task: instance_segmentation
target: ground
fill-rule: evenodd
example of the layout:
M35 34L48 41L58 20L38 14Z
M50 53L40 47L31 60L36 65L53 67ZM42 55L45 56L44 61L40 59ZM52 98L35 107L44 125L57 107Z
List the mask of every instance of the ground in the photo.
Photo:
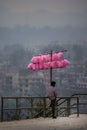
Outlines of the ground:
M69 117L57 117L56 119L48 118L42 118L42 117L35 119L19 120L18 121L0 122L0 130L87 130L87 114L80 114L80 115L78 118L77 115L72 115Z

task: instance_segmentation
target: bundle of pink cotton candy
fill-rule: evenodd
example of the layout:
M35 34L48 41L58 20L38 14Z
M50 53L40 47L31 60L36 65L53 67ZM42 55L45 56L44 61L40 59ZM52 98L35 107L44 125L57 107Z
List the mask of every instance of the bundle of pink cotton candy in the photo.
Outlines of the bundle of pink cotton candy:
M26 67L31 70L36 70L47 69L54 68L52 69L59 68L64 68L71 63L67 60L66 59L59 61L55 61L43 63L38 63L40 64L36 63L38 64L31 63Z
M71 63L66 59L64 59L64 56L62 52L58 52L60 53L52 53L52 58L50 54L43 55L35 56L31 59L31 63L27 66L28 69L33 70L49 69L52 68L64 68Z
M52 55L52 59L51 56L50 54L49 54L37 56L34 56L31 60L32 63L36 63L47 62L51 62L51 60L53 61L62 60L64 59L64 56L62 52L58 52L60 53L53 53Z

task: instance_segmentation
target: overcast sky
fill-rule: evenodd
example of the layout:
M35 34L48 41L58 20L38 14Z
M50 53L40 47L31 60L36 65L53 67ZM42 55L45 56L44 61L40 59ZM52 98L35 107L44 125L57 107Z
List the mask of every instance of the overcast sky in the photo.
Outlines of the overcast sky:
M5 27L3 26L12 27L16 25L26 25L38 27L50 26L52 27L69 26L87 27L87 0L0 0L0 27Z

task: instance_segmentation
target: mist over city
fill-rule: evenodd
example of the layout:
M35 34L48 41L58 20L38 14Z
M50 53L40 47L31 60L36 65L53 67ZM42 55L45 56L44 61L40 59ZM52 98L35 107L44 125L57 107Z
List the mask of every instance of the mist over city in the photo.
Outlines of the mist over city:
M43 75L42 77L45 77L44 76L43 71L39 72L34 72L27 70L27 66L34 55L44 54L46 53L50 53L51 50L55 52L57 52L63 50L67 50L67 52L63 55L72 63L69 65L77 64L75 65L82 64L80 65L85 65L85 69L83 75L86 74L87 52L86 54L87 46L87 16L86 14L87 10L86 3L87 1L77 0L72 2L68 0L64 1L65 0L59 1L54 0L54 2L49 0L45 1L38 0L26 1L28 0L22 1L0 0L0 8L1 6L0 13L0 68L0 72L5 74L2 74L5 75L9 75L5 73L20 73L18 72L22 71L28 73L35 74L39 73ZM5 95L5 94L10 88L4 83L6 79L5 78L3 82L2 80L2 75L1 73L1 83L0 87L2 91L1 92L1 96ZM19 91L20 91L20 95L26 95L23 87L19 87L19 83L11 83L17 85L14 87L10 84L11 89L15 89ZM43 83L44 88L47 88L47 86ZM46 70L44 72L48 71L48 76L50 71ZM48 85L49 85L50 75L48 81ZM30 89L27 94L31 93ZM13 74L11 74L12 78L13 79L14 79L12 75ZM55 76L53 76L55 81ZM39 84L39 80L37 83ZM58 76L59 78L59 75L55 75ZM27 75L26 78L28 79ZM30 85L28 84L29 88ZM64 69L67 70L67 68ZM44 78L42 79L45 80ZM14 81L17 82L19 81ZM16 97L16 92L15 95Z
M27 34L22 35L20 29L19 29L18 33L14 31L15 33L12 34L13 31L11 31L9 35L9 33L4 32L4 36L6 33L5 39L2 37L4 40L1 48L0 49L0 63L1 83L1 96L9 95L11 92L11 94L19 96L19 95L24 96L22 95L28 96L26 95L36 96L40 95L41 96L46 96L46 93L42 94L41 93L44 89L45 93L47 91L45 89L48 88L48 87L50 83L50 70L35 71L29 70L28 71L27 66L31 61L32 57L38 55L43 54L50 53L51 49L54 52L60 52L63 50L67 50L67 52L64 52L64 57L70 61L70 65L63 69L59 69L53 70L53 79L57 81L58 88L60 88L63 96L63 94L66 95L71 95L71 94L80 92L83 90L84 92L86 88L87 90L87 87L83 88L82 86L81 91L76 87L77 81L73 80L69 81L66 82L65 87L61 84L59 84L59 79L60 77L62 81L63 80L66 78L60 74L60 76L58 71L64 71L65 75L71 75L72 78L72 73L74 73L73 78L75 77L75 73L78 73L79 77L82 75L86 76L87 72L86 64L87 66L87 52L86 54L87 48L87 41L85 40L80 40L81 36L79 36L78 40L68 40L54 40L50 41L50 36L49 39L45 44L38 43L37 44L33 43L33 38L31 38L36 36L34 35L36 34L32 33L32 37L30 37L31 41L33 44L29 44L29 45L25 42L29 39L27 35ZM37 80L37 75L38 74L37 87L35 85L36 85L36 81L34 85L34 82L34 81L32 77L33 75L35 76L36 74L36 78ZM46 39L43 34L42 32L42 36L40 32L41 39ZM12 37L12 35L15 36L15 40L9 38L11 34ZM25 86L23 85L22 87L22 80L28 80L25 82ZM72 66L73 66L73 70L71 70L71 73L68 69ZM72 92L69 92L72 90L70 86L72 86L73 83L74 88ZM39 39L38 31L36 32L37 36L36 39ZM41 84L42 84L43 88L41 88L40 81L41 78L42 80ZM48 80L44 78L46 78L46 77L44 73L46 73L47 77L49 77ZM20 76L24 77L24 79L18 80L22 77ZM32 81L32 84L29 84L30 81ZM22 31L23 28L24 27L20 27ZM69 76L67 76L67 80L69 80L68 77ZM66 90L67 87L68 87L69 90ZM16 92L14 94L14 88ZM43 42L44 43L44 40L40 40ZM64 87L63 90L62 91L62 87ZM64 90L67 91L63 93ZM20 41L21 40L20 44L18 41ZM39 90L36 88L40 87L39 88ZM37 89L38 93L35 90ZM27 88L25 87L27 84ZM7 35L8 34L8 37L6 37ZM53 33L52 30L51 33ZM19 35L20 37L20 38L18 37ZM16 76L17 74L18 76L18 77ZM14 78L15 80L15 81L13 80ZM7 83L4 82L7 81ZM47 83L47 84L44 83L48 82ZM52 40L52 35L51 38ZM9 42L10 40L10 44Z

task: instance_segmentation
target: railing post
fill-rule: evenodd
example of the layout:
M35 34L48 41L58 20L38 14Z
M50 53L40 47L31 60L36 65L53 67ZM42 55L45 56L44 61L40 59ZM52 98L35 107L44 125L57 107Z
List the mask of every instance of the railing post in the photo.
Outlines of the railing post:
M67 116L71 115L70 114L70 98L68 96L67 101Z
M46 117L46 98L43 98L43 105L44 113L44 117Z
M57 104L57 100L55 103L55 114L56 118L58 116L57 109L58 111Z
M50 69L50 84L51 86L52 78L52 66ZM51 62L52 60L52 49L50 54L51 58Z
M56 101L56 116L59 116L59 103L60 102Z
M31 96L31 119L33 116L33 98Z
M77 117L79 117L79 97L77 97Z
M29 119L30 109L26 109L28 110L28 114L27 119ZM30 98L28 98L28 105L30 101Z
M18 104L18 98L16 98L16 119L18 120L19 119L19 115Z
M1 121L3 121L3 97L1 97Z

